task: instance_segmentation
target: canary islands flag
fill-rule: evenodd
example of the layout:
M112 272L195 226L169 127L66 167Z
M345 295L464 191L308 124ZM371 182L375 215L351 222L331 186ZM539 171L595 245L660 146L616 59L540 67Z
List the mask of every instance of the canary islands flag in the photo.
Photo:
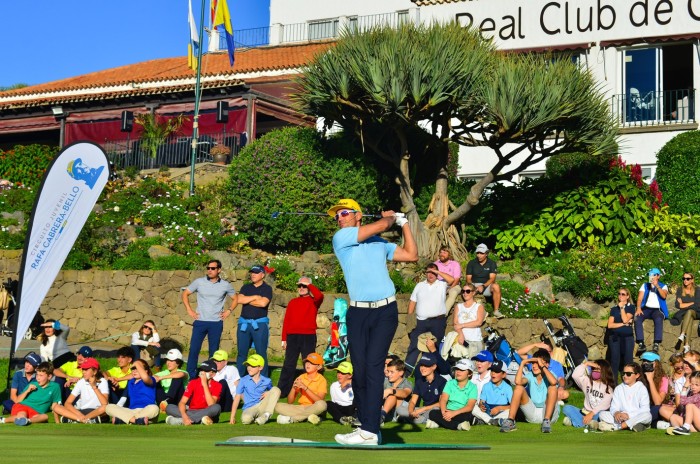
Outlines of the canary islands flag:
M190 34L190 41L188 45L188 67L196 71L200 45L199 40L198 29L195 22L192 10L191 0L189 0L189 13L188 18Z
M230 16L226 0L218 0L216 4L216 11L213 26L215 28L223 26L220 30L225 34L230 64L232 67L234 64L234 48L235 48Z

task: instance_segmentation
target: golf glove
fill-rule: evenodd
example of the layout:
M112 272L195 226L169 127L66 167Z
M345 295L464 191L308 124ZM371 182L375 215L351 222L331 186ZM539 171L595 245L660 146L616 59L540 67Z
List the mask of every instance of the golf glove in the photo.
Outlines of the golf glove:
M402 229L403 225L408 223L408 220L403 213L397 213L395 216L395 224L399 226Z

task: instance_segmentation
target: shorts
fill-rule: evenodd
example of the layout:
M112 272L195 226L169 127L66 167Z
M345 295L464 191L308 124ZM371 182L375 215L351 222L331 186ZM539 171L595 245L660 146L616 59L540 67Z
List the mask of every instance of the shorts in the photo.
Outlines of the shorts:
M530 423L543 423L545 409L544 407L538 408L531 400L526 404L521 404L520 409L523 413L527 422ZM558 418L560 410L560 406L556 404L551 419L551 423L556 422Z
M492 296L491 289L491 285L485 287L483 292L483 296L488 297ZM485 285L482 283L473 283L474 286L477 287L481 285Z
M18 403L17 403L12 407L11 414L13 416L17 416L21 412L25 412L28 418L30 419L40 414L39 412L28 406Z

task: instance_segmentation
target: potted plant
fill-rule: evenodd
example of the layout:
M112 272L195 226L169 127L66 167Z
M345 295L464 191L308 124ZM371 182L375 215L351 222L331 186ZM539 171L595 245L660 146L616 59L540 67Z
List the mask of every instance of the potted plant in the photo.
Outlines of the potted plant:
M230 150L226 145L217 145L211 149L210 153L215 164L225 165L227 161Z

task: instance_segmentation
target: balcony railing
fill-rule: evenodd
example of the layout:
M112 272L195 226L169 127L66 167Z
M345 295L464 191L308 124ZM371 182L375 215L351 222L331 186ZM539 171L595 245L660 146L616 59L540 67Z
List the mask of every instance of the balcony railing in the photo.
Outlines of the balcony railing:
M621 127L654 126L689 123L695 122L694 106L695 90L689 89L641 92L632 87L629 93L613 95L611 102L613 112Z
M126 139L104 141L101 145L107 154L108 159L118 169L123 169L132 166L142 169L158 168L162 166L175 167L190 166L192 154L192 136L171 136L158 147L155 158L151 157L150 153L145 150L141 141ZM211 151L215 146L226 146L229 151L227 162L237 155L245 138L243 134L233 133L201 134L198 139L198 146L195 157L197 163L214 161Z

